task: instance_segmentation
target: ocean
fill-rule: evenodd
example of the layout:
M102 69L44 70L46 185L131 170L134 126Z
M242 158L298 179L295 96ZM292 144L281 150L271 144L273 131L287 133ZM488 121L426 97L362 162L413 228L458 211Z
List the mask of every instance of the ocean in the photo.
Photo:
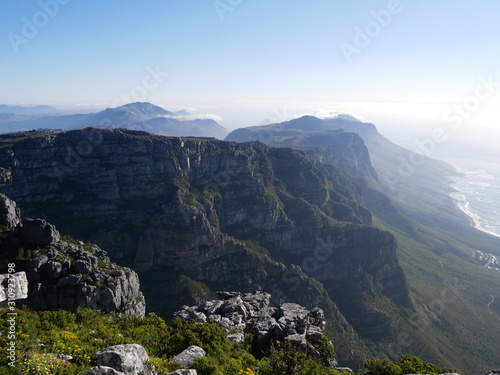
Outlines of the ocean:
M461 165L457 167L457 162L453 163L458 170L464 177L454 177L452 186L457 190L450 195L456 200L458 207L470 217L475 227L480 230L495 236L500 237L500 160L490 161L492 160L479 163L460 163Z

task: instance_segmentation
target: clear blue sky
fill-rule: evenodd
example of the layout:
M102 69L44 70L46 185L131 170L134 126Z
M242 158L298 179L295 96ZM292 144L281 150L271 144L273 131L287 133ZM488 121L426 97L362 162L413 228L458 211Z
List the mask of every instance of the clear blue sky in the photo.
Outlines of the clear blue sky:
M406 120L410 123L421 117L442 123L442 114L455 102L460 102L475 92L479 77L491 76L500 82L500 0L387 0L383 1L323 0L166 0L133 1L127 0L58 0L25 1L15 0L0 0L0 103L14 104L93 105L105 107L121 101L134 91L141 94L145 78L148 88L143 99L165 107L186 106L219 114L228 128L255 123L278 112L321 109L344 109L359 113L374 122L392 111L386 122ZM499 118L500 86L469 116L483 123ZM371 33L369 45L356 44L357 28ZM392 8L391 20L377 21L373 12L389 12ZM161 71L160 81L153 81L147 77L152 69ZM346 58L345 45L356 47L357 52ZM27 27L26 20L39 30Z

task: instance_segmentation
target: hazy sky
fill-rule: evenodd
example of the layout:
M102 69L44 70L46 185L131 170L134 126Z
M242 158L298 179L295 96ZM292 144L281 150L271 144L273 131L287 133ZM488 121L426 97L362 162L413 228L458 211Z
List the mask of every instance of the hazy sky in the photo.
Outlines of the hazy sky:
M389 132L398 128L427 132L438 126L447 127L450 134L475 135L490 139L500 125L500 41L500 0L393 0L389 1L317 0L160 0L137 1L121 0L48 0L34 1L0 0L0 104L39 104L106 107L124 104L129 101L149 101L169 109L187 106L198 112L220 114L222 123L230 129L256 124L265 119L274 121L305 112L340 109L358 114Z

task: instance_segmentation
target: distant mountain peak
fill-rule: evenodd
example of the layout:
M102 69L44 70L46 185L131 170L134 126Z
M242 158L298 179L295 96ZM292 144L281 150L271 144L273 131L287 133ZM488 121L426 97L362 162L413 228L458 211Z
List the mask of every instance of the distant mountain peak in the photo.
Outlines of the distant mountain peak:
M308 131L318 131L327 130L328 126L324 121L316 117L310 115L306 115L299 118L288 121L284 123L284 127L288 129L294 129Z
M166 110L160 107L148 102L135 102L129 103L118 107L112 108L107 108L106 111L119 112L123 111L127 111L146 115L150 117L159 116L173 115L173 113Z

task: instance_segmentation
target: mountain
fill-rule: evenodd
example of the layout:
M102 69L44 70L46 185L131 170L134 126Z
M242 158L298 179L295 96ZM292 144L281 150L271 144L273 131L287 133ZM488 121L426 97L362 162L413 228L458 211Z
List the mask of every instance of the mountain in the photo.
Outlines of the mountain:
M87 129L56 133L27 132L0 136L0 191L14 197L24 211L46 217L65 232L106 248L113 260L121 265L130 266L139 273L149 308L167 317L173 306L192 305L213 298L213 291L231 289L243 292L262 290L272 293L276 303L297 302L308 308L318 306L324 309L329 322L327 329L339 354L339 362L359 364L369 355L386 356L397 359L401 354L412 353L444 366L459 367L470 373L497 365L499 348L500 285L498 273L474 264L466 251L471 240L466 221L461 232L453 231L440 209L447 192L445 173L454 170L445 164L427 160L430 171L441 180L429 181L425 197L434 201L421 201L413 218L401 211L397 189L390 189L383 177L385 172L398 173L399 157L411 156L408 151L383 142L373 125L338 119L334 128L314 120L314 130L308 131L306 118L270 127L237 131L254 139L279 141L281 147L268 147L259 142L236 143L197 138L168 138L136 131ZM495 240L478 232L475 248L493 254ZM393 154L394 162L385 161L389 172L370 162L376 152ZM418 216L432 203L427 221ZM404 194L409 194L417 188L411 185ZM288 142L297 150L282 146ZM455 225L461 225L462 219L457 217ZM406 205L410 213L413 202Z
M342 118L321 120L309 117L298 119L282 123L238 129L231 133L225 140L241 142L258 140L272 146L285 146L308 151L327 168L336 166L349 175L359 184L366 207L374 214L374 223L379 227L389 231L396 237L398 244L398 256L407 277L411 296L420 310L419 315L410 318L412 328L400 328L400 337L412 337L407 341L402 339L394 344L395 352L418 352L430 361L442 363L454 363L471 372L490 362L497 363L500 350L500 333L498 323L500 319L500 303L495 296L500 295L500 279L499 274L475 265L477 251L499 256L500 240L477 230L470 225L470 219L458 209L449 195L453 190L449 185L451 177L458 174L451 165L412 152L394 144L381 135L373 124ZM426 344L417 349L416 340L418 336L425 337ZM364 147L354 147L353 139L363 142ZM425 143L427 153L431 154L433 144ZM426 315L430 320L425 322L421 319ZM369 158L361 157L367 150ZM492 330L487 327L497 327Z
M11 196L27 214L42 214L66 233L94 243L107 250L112 260L139 273L148 308L166 317L181 305L205 301L217 290L266 291L273 295L274 303L291 302L303 304L307 308L322 307L329 321L328 328L342 363L360 363L372 352L387 352L388 345L396 339L399 317L414 312L404 276L396 255L397 243L391 234L372 225L372 215L362 203L362 191L350 177L337 168L326 169L311 155L288 148L272 148L256 142L242 144L199 138L177 138L156 136L143 132L118 129L84 129L57 133L27 132L0 136L0 190Z
M213 137L223 139L229 132L214 120L199 119L182 121L182 116L149 103L130 103L116 108L108 108L100 112L87 114L79 114L30 118L21 122L17 118L13 121L3 120L0 124L1 129L3 133L36 129L47 129L70 130L93 126L99 128L124 128L132 130L141 130L160 135L183 136L196 136Z

